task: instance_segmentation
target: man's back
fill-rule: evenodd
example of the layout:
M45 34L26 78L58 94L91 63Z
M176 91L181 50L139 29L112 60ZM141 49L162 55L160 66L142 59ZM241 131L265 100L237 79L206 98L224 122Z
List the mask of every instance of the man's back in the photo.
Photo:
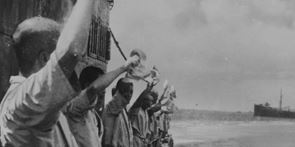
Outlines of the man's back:
M87 112L87 114L82 118L77 118L75 119L67 117L69 124L71 130L75 138L79 145L79 147L101 147L101 138L103 130L102 126L103 127L101 120L94 110L91 110ZM98 128L99 126L100 125L100 128Z
M0 106L1 112L0 111L1 142L3 146L14 146L18 147L25 146L55 146L52 142L54 133L53 129L58 125L57 121L60 116L61 110L65 104L74 98L80 90L75 85L75 83L70 83L69 79L74 69L78 62L86 53L87 38L89 33L90 24L93 11L93 5L96 0L77 0L74 8L61 33L58 24L52 20L40 17L36 17L26 20L19 24L13 36L14 44L12 45L16 52L19 63L20 72L24 77L19 76L11 79L11 86L9 90L6 94ZM65 139L69 137L68 134L64 134ZM66 128L61 128L61 130Z
M100 118L94 109L94 108L96 101L92 103L88 101L87 95L85 91L82 91L79 96L74 99L64 108L63 112L68 120L69 126L76 140L80 147L100 147L101 145L101 139L103 127L102 122Z
M10 80L11 85L3 99L0 106L1 113L0 117L1 133L1 141L4 146L33 146L31 145L40 146L54 146L52 143L53 134L54 134L53 128L59 118L59 111L60 107L67 102L69 96L73 95L75 93L71 86L63 74L62 70L56 65L55 54L52 54L51 59L43 69L28 78L25 78L21 76L12 77ZM55 91L55 93L51 93L51 91Z

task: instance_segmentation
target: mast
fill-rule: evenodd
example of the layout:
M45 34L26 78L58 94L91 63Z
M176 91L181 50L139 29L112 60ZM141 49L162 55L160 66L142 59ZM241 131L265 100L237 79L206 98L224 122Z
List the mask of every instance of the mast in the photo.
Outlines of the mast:
M282 90L281 88L280 95L279 108L280 112L282 109L282 101L283 97Z

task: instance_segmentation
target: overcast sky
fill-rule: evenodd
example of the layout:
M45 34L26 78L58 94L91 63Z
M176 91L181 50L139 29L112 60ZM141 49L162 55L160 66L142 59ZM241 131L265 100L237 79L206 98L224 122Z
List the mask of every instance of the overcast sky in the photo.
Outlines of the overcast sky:
M162 80L167 79L176 86L178 97L176 103L179 108L189 108L232 111L253 111L253 104L269 102L273 106L277 107L281 88L283 89L284 96L283 105L295 108L295 0L290 0L115 0L115 4L111 12L110 25L124 51L128 53L132 48L139 48L145 51L148 57L148 63L157 65L160 71ZM109 69L113 69L124 61L113 45ZM157 88L161 90L162 84Z

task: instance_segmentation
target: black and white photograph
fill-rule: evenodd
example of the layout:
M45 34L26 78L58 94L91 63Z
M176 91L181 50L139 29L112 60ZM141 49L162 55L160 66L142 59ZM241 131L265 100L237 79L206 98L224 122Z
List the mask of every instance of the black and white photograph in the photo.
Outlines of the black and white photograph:
M0 0L0 147L295 147L295 1L291 0Z

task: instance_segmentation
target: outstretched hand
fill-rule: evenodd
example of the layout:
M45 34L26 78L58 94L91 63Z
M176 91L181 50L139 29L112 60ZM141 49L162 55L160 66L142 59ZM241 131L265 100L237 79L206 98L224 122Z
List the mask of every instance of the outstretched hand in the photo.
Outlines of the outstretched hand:
M127 59L127 60L124 65L124 67L127 69L125 70L130 70L128 69L133 68L139 65L140 61L140 60L139 56L135 55L131 57Z

